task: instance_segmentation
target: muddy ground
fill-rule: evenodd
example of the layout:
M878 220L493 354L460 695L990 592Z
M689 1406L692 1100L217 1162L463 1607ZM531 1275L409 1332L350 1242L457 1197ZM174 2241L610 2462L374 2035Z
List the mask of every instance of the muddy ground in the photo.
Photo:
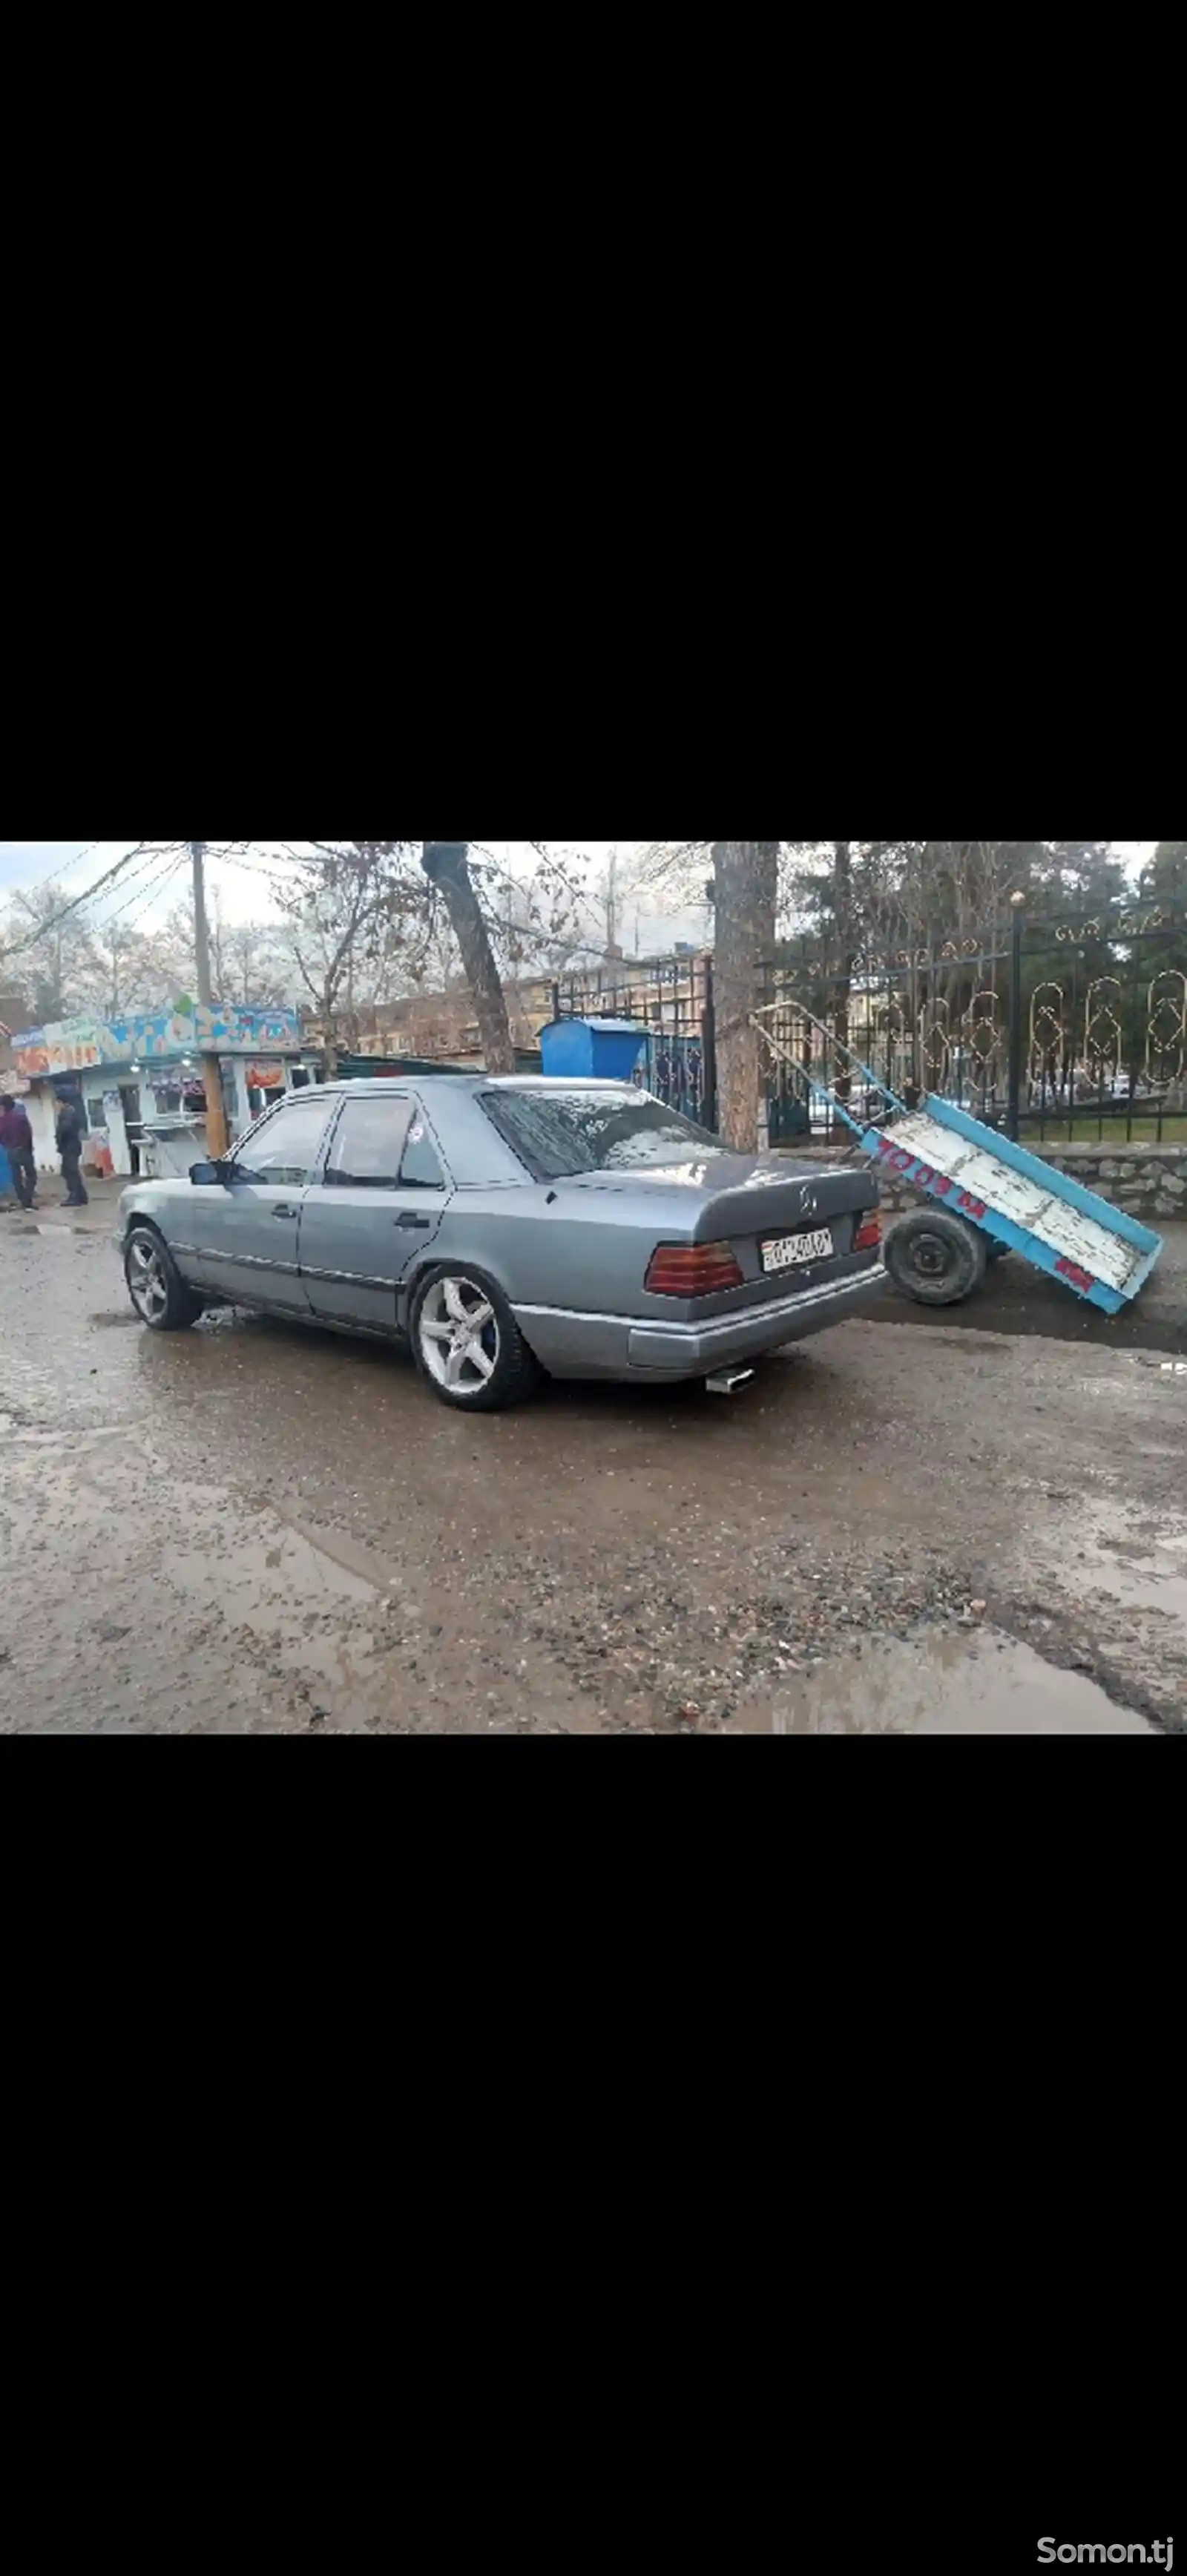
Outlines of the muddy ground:
M437 1405L405 1359L375 1346L228 1313L176 1338L150 1335L132 1318L102 1203L81 1222L0 1217L0 1523L7 1615L0 1641L0 1726L10 1731L907 1732L1187 1732L1187 1368L1166 1353L1182 1348L1187 1247L1177 1248L1148 1347L1133 1339L1058 1340L1009 1316L1026 1287L1011 1281L957 1323L850 1322L764 1369L745 1394L551 1387L525 1411L467 1420Z

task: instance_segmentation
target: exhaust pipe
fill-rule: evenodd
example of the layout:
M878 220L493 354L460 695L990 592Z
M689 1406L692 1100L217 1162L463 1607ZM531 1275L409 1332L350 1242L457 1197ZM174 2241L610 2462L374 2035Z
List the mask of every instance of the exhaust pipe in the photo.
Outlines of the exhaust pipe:
M705 1383L708 1391L729 1396L753 1378L755 1373L753 1367L746 1367L721 1371L707 1377Z

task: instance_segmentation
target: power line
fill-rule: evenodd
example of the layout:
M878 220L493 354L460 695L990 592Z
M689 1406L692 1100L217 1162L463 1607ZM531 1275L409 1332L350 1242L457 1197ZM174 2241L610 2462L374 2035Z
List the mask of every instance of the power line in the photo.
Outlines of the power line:
M276 874L262 863L241 858L231 851L211 853L212 858L220 863L225 860L239 867L258 881L261 877L271 884L284 887L286 892L291 894L293 890L293 880Z
M139 864L124 875L120 882L120 889L145 878L147 872L154 869L159 858L165 854L167 859L167 869L178 863L172 854L163 853L156 847L139 859ZM115 918L117 914L127 908L126 903L115 907L114 911L100 915L87 926L93 931L102 930L108 920ZM136 900L134 893L130 900Z
M9 957L30 953L64 921L93 899L106 885L118 879L129 866L145 852L145 843L137 845L110 869L105 872L95 884L37 926L33 937L7 952ZM177 850L177 843L170 845L158 845L148 850L148 858L162 855L164 850Z
M139 909L134 913L128 929L150 908L157 890L178 874L185 864L184 856L170 858L165 868L149 880L148 886L138 886L127 902L117 907L95 926L99 935L109 929L112 923L128 910L130 904L139 903Z
M58 878L75 870L99 847L99 841L84 846L72 860L60 861L40 876L29 880L27 887L13 888L13 896L18 900L28 891L34 891Z

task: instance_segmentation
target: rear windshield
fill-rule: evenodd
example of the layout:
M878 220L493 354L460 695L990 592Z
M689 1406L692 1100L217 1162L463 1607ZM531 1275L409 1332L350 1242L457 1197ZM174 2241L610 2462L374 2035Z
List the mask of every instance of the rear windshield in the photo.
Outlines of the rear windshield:
M625 1097L621 1091L602 1094L566 1092L558 1087L546 1094L506 1092L482 1095L482 1104L490 1120L537 1179L547 1180L593 1172L698 1163L725 1150L718 1140L657 1099L641 1092Z

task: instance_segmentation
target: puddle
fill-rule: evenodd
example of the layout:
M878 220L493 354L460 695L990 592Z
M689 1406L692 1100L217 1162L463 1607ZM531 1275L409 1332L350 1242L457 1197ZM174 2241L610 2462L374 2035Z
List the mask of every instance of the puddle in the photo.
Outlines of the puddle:
M1187 1639L1187 1524L1177 1531L1161 1529L1153 1540L1133 1534L1143 1526L1132 1510L1097 1502L1092 1504L1090 1525L1077 1535L1074 1564L1057 1570L1079 1593L1091 1588L1128 1608L1159 1610L1182 1621Z
M399 1584L400 1576L396 1566L345 1532L317 1526L292 1516L276 1504L261 1498L258 1508L272 1511L285 1524L299 1542L360 1583L368 1591L382 1593Z
M228 1553L215 1555L209 1548L180 1548L169 1557L168 1576L203 1613L251 1634L311 1684L323 1686L336 1703L340 1720L362 1713L359 1698L377 1670L375 1631L355 1623L359 1613L378 1608L375 1582L337 1562L325 1549L277 1519L273 1536L237 1536Z
M986 1628L974 1636L924 1635L915 1643L893 1641L784 1685L739 1711L724 1733L1041 1735L1046 1734L1152 1734L1156 1732L1140 1714L1115 1706L1098 1686L1084 1676L1054 1668L1023 1644Z

